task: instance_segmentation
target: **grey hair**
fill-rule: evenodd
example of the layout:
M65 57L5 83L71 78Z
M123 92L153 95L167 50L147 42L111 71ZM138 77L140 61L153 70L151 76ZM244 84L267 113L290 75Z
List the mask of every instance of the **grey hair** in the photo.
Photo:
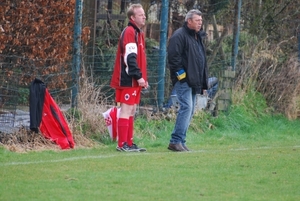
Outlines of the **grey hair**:
M191 10L187 13L185 17L185 21L188 21L188 19L192 19L194 15L197 15L202 16L202 12L198 10L194 9Z

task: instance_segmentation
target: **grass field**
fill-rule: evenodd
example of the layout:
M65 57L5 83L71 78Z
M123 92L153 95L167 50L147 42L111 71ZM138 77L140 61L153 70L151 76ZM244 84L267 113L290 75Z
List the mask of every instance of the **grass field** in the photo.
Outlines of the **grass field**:
M296 200L300 200L300 159L299 155L300 147L300 141L296 140L281 143L274 141L266 146L261 146L259 142L256 146L253 142L248 146L244 143L232 143L232 145L216 145L212 140L210 145L203 146L193 143L190 147L194 151L181 153L172 153L162 146L154 147L148 147L147 153L120 153L115 151L113 144L100 148L64 151L54 151L32 152L24 154L11 153L1 148L0 167L0 200Z
M121 201L125 200L166 201L194 201L199 200L224 201L248 201L258 200L273 201L300 201L300 124L299 120L290 121L279 115L271 115L266 112L264 103L257 101L250 101L247 107L234 106L228 115L220 115L216 118L203 115L196 115L190 126L187 137L187 146L193 151L178 153L170 152L167 148L174 122L161 119L153 120L138 118L135 123L135 143L148 149L146 153L120 153L115 150L116 144L102 137L103 144L92 149L78 149L63 151L32 151L25 153L14 153L0 146L0 200L6 201L15 200L63 200L88 200Z

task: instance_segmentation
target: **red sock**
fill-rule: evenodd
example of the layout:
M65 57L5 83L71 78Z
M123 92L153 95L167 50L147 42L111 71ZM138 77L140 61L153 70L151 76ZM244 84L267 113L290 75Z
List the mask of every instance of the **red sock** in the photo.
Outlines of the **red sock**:
M120 147L124 146L123 145L125 141L126 143L127 139L129 124L129 120L124 118L119 118L118 121L118 146Z
M133 142L133 133L134 121L134 117L132 116L130 116L129 119L128 129L127 142L129 146L132 146Z

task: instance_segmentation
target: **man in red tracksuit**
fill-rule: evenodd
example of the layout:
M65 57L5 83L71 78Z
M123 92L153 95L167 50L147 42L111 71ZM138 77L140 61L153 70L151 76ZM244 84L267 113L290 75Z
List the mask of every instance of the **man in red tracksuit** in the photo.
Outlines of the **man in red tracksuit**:
M121 107L119 117L117 124L118 134L118 146L116 147L117 151L133 152L146 151L146 148L140 148L135 144L133 142L133 133L134 117L137 105L140 101L141 90L148 87L147 76L147 63L146 58L144 34L142 30L145 24L146 18L144 10L141 4L132 4L127 11L127 16L129 20L128 26L123 31L120 37L114 68L114 70L111 81L110 86L115 89L115 99L118 104L119 102Z

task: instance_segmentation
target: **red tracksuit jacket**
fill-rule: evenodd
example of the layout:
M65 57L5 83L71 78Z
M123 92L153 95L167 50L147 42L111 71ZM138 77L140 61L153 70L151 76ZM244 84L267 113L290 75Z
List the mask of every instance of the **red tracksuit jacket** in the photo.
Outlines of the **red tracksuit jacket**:
M127 27L123 31L120 37L118 47L114 68L113 74L111 80L110 86L113 88L136 87L138 86L137 80L143 77L146 82L147 80L147 69L146 54L144 34L134 23L133 21L130 21Z

